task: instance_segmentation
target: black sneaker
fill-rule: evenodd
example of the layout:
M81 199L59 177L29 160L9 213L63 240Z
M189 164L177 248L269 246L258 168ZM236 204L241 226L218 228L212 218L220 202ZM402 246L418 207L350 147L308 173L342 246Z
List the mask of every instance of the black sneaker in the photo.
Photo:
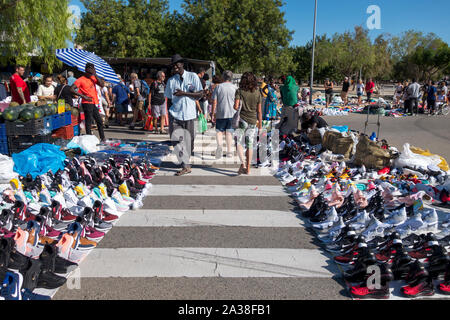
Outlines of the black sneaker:
M20 272L23 276L23 283L22 288L31 290L32 291L37 287L38 281L41 271L42 262L40 260L36 259L30 259L32 258L28 259L28 263L25 267L20 270Z
M321 193L314 199L313 203L308 211L306 211L305 216L310 218L315 216L321 209L326 203L323 193Z
M62 258L57 255L57 248L53 245L46 244L39 258L42 263L42 269L48 270L48 271L61 274L65 274L69 272L78 266L77 264L69 261Z
M59 276L54 273L47 270L41 270L41 272L39 276L36 288L54 289L58 288L65 284L67 279L64 277Z
M421 241L421 237L418 235L413 233L413 234L408 235L407 237L402 240L402 242L404 246L405 249L411 250Z
M450 257L449 257L445 248L441 246L435 246L437 247L433 247L433 251L432 255L428 258L428 264L426 268L430 275L433 279L437 279L440 275L445 273L447 269L447 267L450 263Z
M357 216L358 212L358 210L356 206L355 206L351 209L346 210L346 212L343 216L343 220L345 224L346 223L352 219Z
M410 256L408 254L405 250L399 250L393 260L391 268L393 272L395 281L396 280L401 280L406 278L410 271L414 263L414 259Z
M369 266L376 265L377 262L374 255L373 254L369 254L369 255L363 257L355 263L354 267L348 271L344 272L343 276L346 281L352 283L360 283L364 281L367 277L368 276L367 269Z
M13 239L11 238L1 238L0 241L0 267L4 268L8 268L9 264L10 256L11 251L15 244Z

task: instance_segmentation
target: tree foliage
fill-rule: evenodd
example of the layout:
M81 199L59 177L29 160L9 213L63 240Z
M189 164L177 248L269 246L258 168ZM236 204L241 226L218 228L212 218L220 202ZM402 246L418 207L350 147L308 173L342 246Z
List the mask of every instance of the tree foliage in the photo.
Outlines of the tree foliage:
M41 57L51 70L54 65L59 63L54 54L56 49L66 47L66 41L71 38L71 30L68 23L70 15L68 12L68 0L52 0L51 2L39 0L0 0L0 63L4 64L11 63L15 63L29 65L33 56L37 56Z
M437 79L449 73L450 65L450 51L448 45L432 33L425 35L420 32L408 31L398 36L394 37L388 34L382 34L372 41L367 30L357 25L353 32L346 32L339 34L334 34L330 39L326 34L317 37L316 43L315 66L314 76L315 80L323 80L327 78L339 81L346 76L356 79L361 71L364 79L371 77L378 80L405 79L416 78L420 80ZM306 45L292 48L293 56L298 69L293 72L298 79L309 78L310 71L312 42Z
M431 33L424 35L420 32L408 31L399 36L392 39L391 45L393 49L393 59L395 62L393 77L400 79L407 79L415 78L421 80L437 80L450 73L450 49L447 43L438 38L435 34Z
M294 64L288 48L292 33L285 27L284 13L280 9L283 5L280 0L185 0L182 6L184 12L168 14L168 2L164 0L136 0L132 1L112 0L82 0L88 12L82 15L81 27L77 34L76 43L81 45L87 50L93 51L99 55L121 57L143 57L170 56L176 53L193 58L217 61L222 67L236 71L252 70L256 72L271 73L284 73Z
M168 0L131 0L127 1L123 0L81 0L87 11L83 13L80 26L75 39L75 43L80 45L86 50L94 52L98 55L116 57L151 57L160 55L165 49L164 27L165 19L168 14Z
M285 26L284 14L280 9L283 4L280 0L185 0L183 5L184 13L183 21L187 27L183 28L186 32L180 42L184 44L190 55L194 50L201 59L214 59L225 68L240 71L249 70L266 73L282 73L287 71L292 64L292 57L286 49L293 35Z

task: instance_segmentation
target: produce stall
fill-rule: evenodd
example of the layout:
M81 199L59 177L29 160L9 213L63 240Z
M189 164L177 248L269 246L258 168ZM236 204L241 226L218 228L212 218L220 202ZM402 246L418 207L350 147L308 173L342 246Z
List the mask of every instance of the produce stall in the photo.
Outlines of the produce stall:
M20 105L14 102L10 103L4 110L0 112L0 153L6 155L11 155L22 151L33 145L40 143L51 143L56 139L62 139L69 140L78 135L80 131L79 126L79 114L78 109L73 108L61 101L57 104L49 104L39 105L39 102Z

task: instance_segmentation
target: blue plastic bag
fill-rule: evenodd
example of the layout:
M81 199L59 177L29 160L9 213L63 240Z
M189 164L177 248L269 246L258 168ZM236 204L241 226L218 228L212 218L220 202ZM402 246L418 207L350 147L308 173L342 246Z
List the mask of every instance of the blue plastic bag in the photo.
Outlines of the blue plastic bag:
M39 175L45 174L50 170L55 173L56 171L64 169L64 161L66 157L65 153L59 149L61 148L55 145L42 143L34 145L20 153L11 155L14 162L14 171L23 177L30 173L34 180L34 178Z
M349 127L347 126L332 126L332 129L334 129L342 133L348 132L349 131Z

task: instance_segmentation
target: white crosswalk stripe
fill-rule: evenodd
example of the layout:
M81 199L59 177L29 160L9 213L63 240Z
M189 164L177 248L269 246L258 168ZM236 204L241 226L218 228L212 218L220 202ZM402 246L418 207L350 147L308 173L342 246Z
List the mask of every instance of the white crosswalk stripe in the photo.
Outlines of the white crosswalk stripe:
M175 195L182 196L227 196L231 197L246 196L254 196L258 197L267 196L285 196L287 195L281 186L254 186L228 185L224 186L208 185L157 185L152 192L151 197L160 196L171 196Z
M288 249L216 248L133 248L99 249L93 251L89 257L80 265L82 277L176 277L307 277L318 277L331 278L334 273L327 269L327 258L316 250Z
M291 212L270 210L175 210L137 210L122 216L120 220L115 225L115 227L175 227L198 226L236 226L259 227L303 227L304 223Z

